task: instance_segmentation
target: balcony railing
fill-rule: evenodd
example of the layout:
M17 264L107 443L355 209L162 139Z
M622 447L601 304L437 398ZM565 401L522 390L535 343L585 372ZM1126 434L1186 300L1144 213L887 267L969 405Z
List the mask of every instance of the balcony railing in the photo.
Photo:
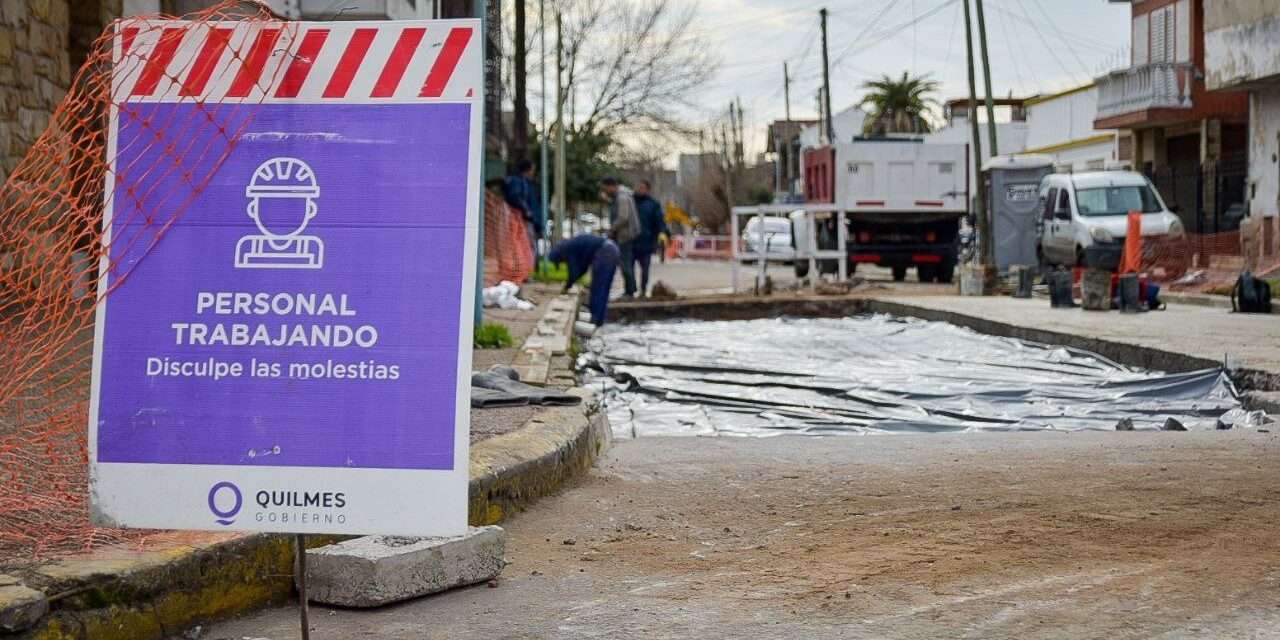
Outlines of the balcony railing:
M1196 68L1190 64L1168 63L1153 63L1115 71L1097 80L1098 96L1097 119L1099 120L1151 109L1188 109L1192 107L1192 89L1197 76Z

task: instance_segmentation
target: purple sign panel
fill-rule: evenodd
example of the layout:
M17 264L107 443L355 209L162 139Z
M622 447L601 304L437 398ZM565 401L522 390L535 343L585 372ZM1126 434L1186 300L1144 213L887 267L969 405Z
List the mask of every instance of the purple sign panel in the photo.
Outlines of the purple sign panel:
M198 105L159 102L132 104L120 112L117 138L119 183L131 186L114 197L111 229L112 287L101 326L97 462L290 467L350 467L390 469L452 469L454 460L459 309L463 275L471 112L468 103L328 104L267 103L254 107L251 120L208 184L185 206L171 194L191 191L183 171L161 172L172 146L222 149L224 141L177 139L156 145L153 122L192 122L207 117ZM181 207L181 213L155 242L125 242L125 238L155 238L170 217L163 207ZM220 159L210 152L192 168L197 175ZM205 136L220 136L217 126L201 126Z

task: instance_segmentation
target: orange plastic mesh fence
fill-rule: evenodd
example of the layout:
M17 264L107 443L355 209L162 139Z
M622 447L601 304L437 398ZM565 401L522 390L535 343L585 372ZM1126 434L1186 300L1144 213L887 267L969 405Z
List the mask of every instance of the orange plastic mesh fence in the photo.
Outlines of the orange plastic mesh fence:
M1264 234L1262 228L1249 228L1244 230L1201 235L1189 234L1181 238L1171 239L1144 238L1142 247L1143 257L1141 270L1173 291L1200 293L1223 293L1233 285L1241 271L1249 270L1262 276L1280 270L1280 254L1270 241L1270 233Z
M518 211L508 205L501 196L491 191L486 191L484 203L484 286L493 286L504 280L519 284L525 282L532 272L534 265L533 251L523 218Z
M113 246L154 246L214 174L230 152L265 92L260 90L239 101L205 104L197 97L177 98L200 106L191 118L143 122L170 140L191 141L174 145L157 138L131 141L133 145L167 145L158 154L130 153L131 157L160 157L152 166L112 167L105 136L112 108L127 116L130 105L112 94L112 72L147 67L145 47L129 47L132 42L173 37L171 16L153 16L118 21L97 40L46 130L9 177L0 194L0 371L5 372L0 384L0 567L107 542L145 540L149 532L96 528L89 519L87 420L95 308L111 291L97 291L96 276L101 258L118 252L102 246L103 203L110 185L118 203L114 210L150 212L112 239ZM213 8L182 18L198 24L223 20L278 21L268 12L236 0L230 0ZM173 193L138 189L122 180L124 176L181 175L183 187ZM219 74L250 55L251 43L228 45ZM181 64L152 65L177 83L189 70ZM107 260L114 286L128 276L128 266ZM259 81L260 89L273 81L269 71ZM277 22L282 32L291 24Z

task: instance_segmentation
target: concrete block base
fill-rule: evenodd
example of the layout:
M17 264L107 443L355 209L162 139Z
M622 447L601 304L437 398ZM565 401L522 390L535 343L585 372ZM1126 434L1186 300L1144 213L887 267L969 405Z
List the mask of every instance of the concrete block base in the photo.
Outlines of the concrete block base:
M498 526L471 527L466 535L454 538L418 538L383 536L367 536L307 551L308 596L311 601L346 607L375 607L490 580L500 574L504 566L505 532Z
M997 270L994 266L974 265L961 265L960 270L960 279L959 286L960 294L966 296L990 296L999 294L999 275Z
M43 592L17 584L2 584L0 588L0 633L5 635L27 629L35 625L49 610L49 603Z

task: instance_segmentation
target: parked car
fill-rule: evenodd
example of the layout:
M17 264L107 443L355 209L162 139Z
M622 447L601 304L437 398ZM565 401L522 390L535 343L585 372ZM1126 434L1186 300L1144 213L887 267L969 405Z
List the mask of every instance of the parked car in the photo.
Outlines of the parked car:
M561 238L571 238L575 233L599 233L602 229L602 222L600 218L591 212L583 211L578 213L575 219L571 220L567 218L562 221Z
M1043 266L1084 266L1114 270L1119 264L1128 228L1127 216L1130 211L1142 211L1142 236L1157 241L1182 241L1185 237L1184 226L1179 218L1167 208L1157 191L1146 177L1138 173L1125 171L1105 171L1073 174L1051 174L1041 182L1040 194L1042 209L1037 255Z
M795 260L795 251L792 239L792 227L791 222L787 217L750 217L741 234L743 250L749 253L764 254L766 260L790 263ZM761 245L761 227L763 219L763 229L764 243Z

